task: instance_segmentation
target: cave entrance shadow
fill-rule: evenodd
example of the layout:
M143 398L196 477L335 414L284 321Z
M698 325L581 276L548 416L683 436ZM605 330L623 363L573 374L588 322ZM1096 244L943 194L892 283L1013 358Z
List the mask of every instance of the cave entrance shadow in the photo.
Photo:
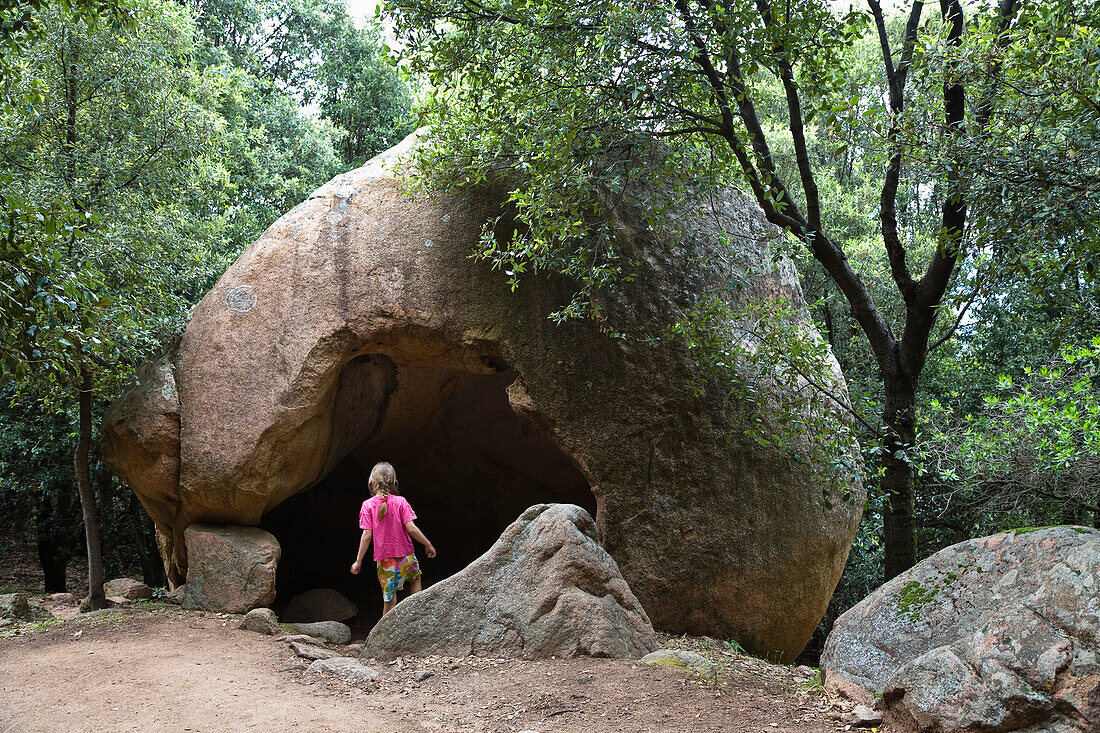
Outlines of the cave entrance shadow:
M349 574L359 542L358 511L368 494L367 483L370 469L377 461L388 460L396 469L401 491L418 514L417 524L437 547L438 557L427 561L420 545L415 545L427 586L459 571L490 548L502 531L530 505L543 502L574 503L596 515L596 500L582 472L545 436L511 409L506 390L518 375L505 365L495 364L488 373L476 374L461 369L398 365L385 356L369 355L353 360L344 371L355 370L358 387L348 388L342 377L333 426L333 446L351 446L344 456L333 456L331 470L314 484L265 513L259 526L275 535L283 549L277 572L277 597L273 607L279 615L293 596L314 588L331 588L347 596L361 611L353 623L353 638L362 638L381 614L381 594L369 552L360 576ZM356 410L355 395L362 397L362 410Z

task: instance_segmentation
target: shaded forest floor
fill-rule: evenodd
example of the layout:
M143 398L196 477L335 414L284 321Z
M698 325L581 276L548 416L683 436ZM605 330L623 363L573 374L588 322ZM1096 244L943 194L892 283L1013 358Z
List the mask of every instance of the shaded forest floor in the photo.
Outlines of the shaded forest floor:
M240 616L194 612L152 603L136 608L119 609L71 618L0 635L0 732L109 730L242 731L479 731L507 733L584 730L588 733L671 731L782 731L804 733L844 730L850 721L838 702L828 698L807 670L772 664L740 654L715 640L664 636L663 643L699 651L720 665L718 678L705 680L684 671L623 660L588 659L529 661L476 659L404 659L401 664L378 665L379 681L353 684L307 671L307 664L276 639L237 629Z
M6 527L0 529L0 593L22 590L29 595L39 595L44 592L43 575L33 537L28 533L14 531ZM88 576L86 556L78 556L70 559L66 568L66 588L79 597L87 595ZM140 577L140 568L133 567L128 574L137 573L134 577Z

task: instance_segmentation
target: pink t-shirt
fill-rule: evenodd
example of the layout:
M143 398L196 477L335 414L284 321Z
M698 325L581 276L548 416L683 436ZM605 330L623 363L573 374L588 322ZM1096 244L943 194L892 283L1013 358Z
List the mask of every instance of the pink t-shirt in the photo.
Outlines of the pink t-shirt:
M407 501L403 497L392 494L387 499L388 510L380 521L377 515L382 502L382 496L373 496L362 504L359 519L359 528L372 531L373 555L375 561L391 558L400 558L413 554L414 550L412 539L404 527L405 523L416 519L416 515Z

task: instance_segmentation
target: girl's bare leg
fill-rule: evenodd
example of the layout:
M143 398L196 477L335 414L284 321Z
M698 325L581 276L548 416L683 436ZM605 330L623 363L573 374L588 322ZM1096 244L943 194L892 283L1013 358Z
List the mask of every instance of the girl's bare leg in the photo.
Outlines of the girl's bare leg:
M414 594L419 592L422 590L422 586L421 577L417 577L415 580L411 581L409 588L409 595Z
M383 601L383 615L387 614L394 608L398 601L395 593L394 599L390 601Z

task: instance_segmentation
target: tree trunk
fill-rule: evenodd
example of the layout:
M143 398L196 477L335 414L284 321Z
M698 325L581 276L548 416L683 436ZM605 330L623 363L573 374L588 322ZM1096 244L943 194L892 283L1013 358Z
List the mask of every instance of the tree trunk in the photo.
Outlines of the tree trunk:
M915 442L915 384L903 377L884 377L885 405L883 420L885 428L884 451L881 463L884 470L882 481L885 556L884 561L884 582L889 580L913 566L916 562L913 508L913 472L908 453Z
M79 389L79 439L74 455L74 465L83 513L88 559L90 609L95 610L106 608L106 601L103 588L104 573L97 515L96 498L91 484L89 468L89 456L92 433L92 383L91 376L86 366L82 365L80 369L81 383Z
M64 518L55 506L48 492L42 490L36 503L35 524L37 553L44 577L44 591L48 593L66 592L66 570L70 555L68 534L61 525Z
M156 544L155 531L149 516L131 491L127 514L130 527L133 533L143 572L143 582L150 587L164 587L168 585L164 567Z

